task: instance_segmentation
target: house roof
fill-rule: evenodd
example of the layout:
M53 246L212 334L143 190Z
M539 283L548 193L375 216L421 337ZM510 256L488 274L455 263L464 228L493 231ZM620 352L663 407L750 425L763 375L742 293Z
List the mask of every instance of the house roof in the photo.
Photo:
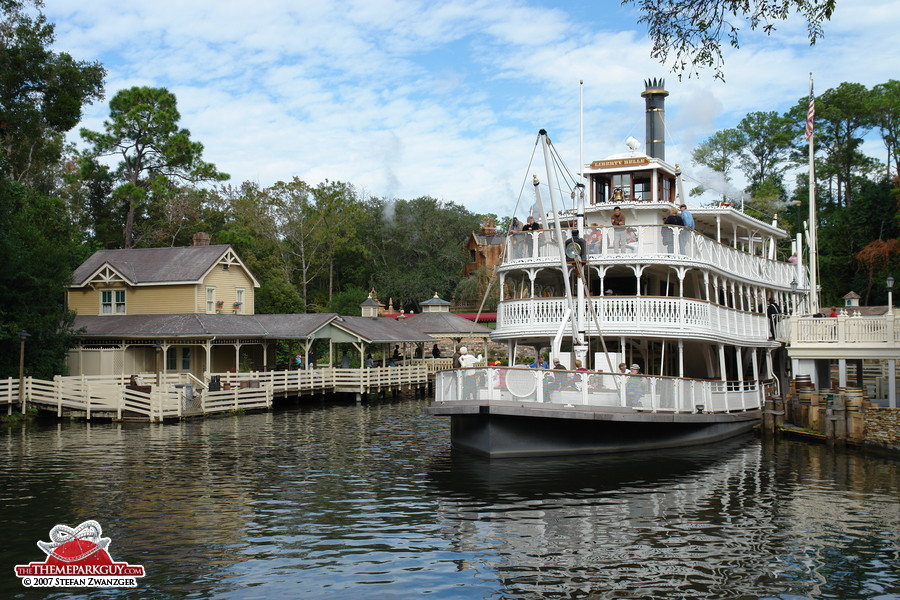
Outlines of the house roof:
M357 316L343 316L332 321L330 325L344 330L356 336L366 343L426 342L433 342L434 338L418 329L404 326L404 321L400 321L390 318L377 318Z
M424 301L420 302L420 305L425 306L429 306L433 305L438 306L450 306L451 304L450 302L442 299L438 296L437 292L435 292L434 296Z
M200 282L211 269L218 264L226 254L230 253L229 261L241 266L253 280L255 287L260 286L252 274L235 255L230 245L196 246L160 248L140 248L109 250L101 250L96 252L77 268L73 275L72 287L84 287L106 266L115 271L123 280L132 285L153 285Z
M488 245L501 245L506 241L506 234L495 234L489 235L473 232L472 235L477 245L483 246Z
M449 312L423 312L418 314L411 315L399 322L404 325L412 327L424 333L440 337L490 337L491 329Z
M189 313L185 314L83 316L75 317L74 329L81 330L78 337L109 338L159 338L163 337L198 338L213 338L217 337L282 339L299 338L307 339L338 316L332 313L265 315L203 314Z

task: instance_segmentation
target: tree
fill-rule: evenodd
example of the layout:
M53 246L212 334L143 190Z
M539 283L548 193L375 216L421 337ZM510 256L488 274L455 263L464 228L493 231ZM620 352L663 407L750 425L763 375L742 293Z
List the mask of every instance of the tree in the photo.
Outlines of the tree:
M124 207L125 217L123 246L128 249L136 243L135 225L137 213L147 214L151 200L162 203L169 202L171 192L184 182L222 181L228 179L228 175L217 171L214 164L201 161L203 145L190 140L190 132L177 126L180 117L175 96L164 88L134 87L119 91L110 102L110 119L104 122L104 133L81 129L81 136L92 146L91 157L118 156L121 160L115 173L120 184L113 193L113 200Z
M478 217L456 203L440 201L430 197L422 197L412 200L398 200L370 199L366 206L367 220L361 230L368 232L367 247L371 257L371 282L366 288L374 286L381 297L394 297L395 305L420 312L419 302L432 297L435 292L444 297L450 297L458 282L467 259L464 244L468 236L480 227Z
M99 63L77 61L65 52L56 53L49 49L54 41L54 25L47 22L43 13L31 18L25 12L25 0L1 0L2 18L0 22L0 175L46 192L54 184L46 178L46 169L55 167L63 151L63 135L81 121L83 104L102 97L105 71ZM32 2L38 8L41 2Z
M806 21L809 42L812 46L823 34L822 24L831 18L837 0L624 0L623 4L637 4L642 15L637 22L647 24L649 36L653 42L651 56L665 62L670 54L674 55L672 70L681 76L686 70L689 77L703 67L713 67L717 78L724 79L721 46L724 37L733 48L739 48L739 31L746 20L751 30L761 28L768 36L774 31L777 23L786 20L793 12L801 15Z
M816 163L816 178L832 181L833 199L838 205L851 204L854 194L853 186L856 177L869 175L877 165L860 151L864 135L875 123L871 93L861 84L843 82L836 88L827 90L816 98L815 131L816 151L821 151L824 157ZM805 121L809 98L803 98L789 113L798 124Z
M705 166L721 176L723 187L727 186L731 180L730 175L731 171L740 158L740 153L747 143L745 135L737 129L726 129L715 133L691 152L694 163ZM728 200L727 193L723 188L722 193L722 201Z
M63 298L75 267L87 257L77 243L78 234L72 226L64 203L41 194L18 183L0 178L0 221L5 225L0 230L0 253L3 257L0 277L0 377L18 377L20 344L17 332L25 329L31 336L25 346L27 374L46 378L65 373L65 354L72 344L72 327L74 315L65 309Z
M887 176L891 175L890 169L893 165L894 171L900 177L900 80L891 80L886 83L877 85L872 90L872 98L875 121L880 130L881 136L887 150Z
M744 145L740 152L740 168L748 180L751 191L766 185L780 185L783 173L789 163L792 139L796 136L793 122L789 117L779 116L777 112L754 112L747 115L738 123L737 130L743 135Z

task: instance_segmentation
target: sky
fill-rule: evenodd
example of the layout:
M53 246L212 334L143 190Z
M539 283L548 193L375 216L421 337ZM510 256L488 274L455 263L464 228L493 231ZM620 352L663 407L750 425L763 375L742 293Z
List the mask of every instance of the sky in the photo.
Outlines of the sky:
M644 141L644 80L664 77L666 86L666 159L684 168L687 189L699 183L722 188L689 160L692 149L718 130L735 126L749 111L785 111L807 96L811 72L818 92L852 81L871 87L897 77L900 63L900 0L840 0L821 40L809 46L804 21L792 17L769 36L742 27L739 49L724 47L724 83L710 69L682 79L650 56L651 43L636 7L615 1L409 0L132 0L44 0L44 13L56 26L56 48L82 60L101 62L107 70L105 99L87 107L81 127L101 131L115 92L134 86L165 87L176 95L182 126L204 146L203 158L231 175L230 184L252 181L264 187L296 177L314 186L326 180L350 182L361 196L407 199L428 196L463 205L472 212L522 216L533 203L532 172L545 179L543 167L531 163L537 132L544 128L569 169L575 173L579 165L624 151L628 136ZM883 146L873 137L865 151L885 161Z

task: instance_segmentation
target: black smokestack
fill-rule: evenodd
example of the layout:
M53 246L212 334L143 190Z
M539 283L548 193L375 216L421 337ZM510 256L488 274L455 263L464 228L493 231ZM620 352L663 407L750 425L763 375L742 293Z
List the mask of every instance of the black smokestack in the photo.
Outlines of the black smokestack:
M645 90L641 95L645 98L646 106L646 146L647 154L651 157L665 160L665 118L664 108L665 98L669 93L665 89L664 78L645 80Z

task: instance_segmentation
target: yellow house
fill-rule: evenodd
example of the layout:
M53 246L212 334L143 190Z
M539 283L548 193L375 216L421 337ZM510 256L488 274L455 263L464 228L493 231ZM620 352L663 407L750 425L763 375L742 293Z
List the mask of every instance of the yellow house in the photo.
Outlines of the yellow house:
M79 315L115 316L128 315L200 313L211 314L254 314L254 291L260 285L229 245L208 245L209 237L205 234L194 234L194 245L187 247L150 248L98 251L75 271L67 299L69 308Z
M229 245L210 245L207 234L195 234L193 246L98 251L76 269L67 297L68 307L77 314L74 325L78 344L68 352L67 361L70 375L127 376L150 373L191 375L201 381L213 373L309 367L306 359L318 344L328 345L330 362L334 335L337 343L352 343L362 353L368 345L414 342L423 343L433 338L388 319L375 334L367 330L375 326L373 319L366 320L366 331L354 333L333 325L343 319L334 313L294 314L255 314L254 299L259 283ZM276 364L276 345L286 345L292 357L288 364Z
M164 372L189 372L199 376L211 370L236 370L244 366L260 369L267 367L267 346L259 343L268 331L253 317L255 293L260 284L229 245L210 245L208 234L197 233L190 247L148 248L98 251L76 269L67 297L68 308L77 314L75 327L79 332L79 345L68 353L69 373L91 375L114 375L160 370ZM216 352L212 346L228 346Z

